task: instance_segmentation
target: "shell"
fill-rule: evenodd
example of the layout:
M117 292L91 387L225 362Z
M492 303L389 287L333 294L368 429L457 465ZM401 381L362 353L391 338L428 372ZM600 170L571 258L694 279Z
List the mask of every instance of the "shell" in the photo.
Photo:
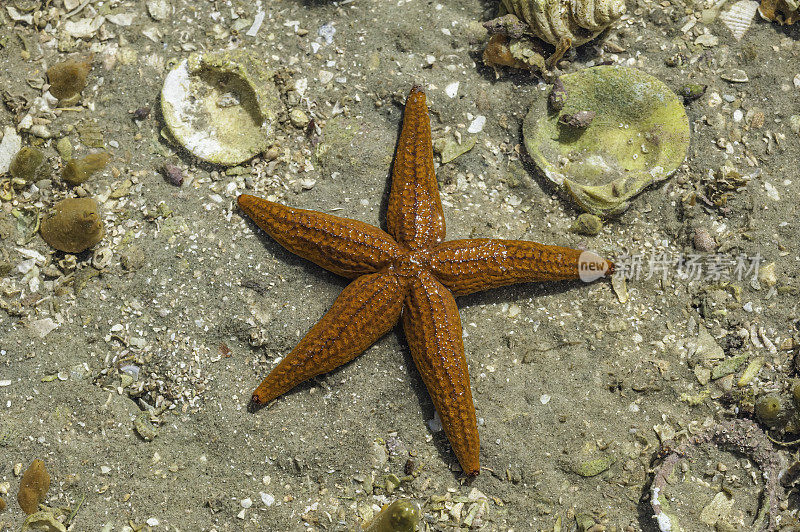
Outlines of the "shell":
M766 19L777 22L781 24L792 24L800 18L800 3L796 0L762 0L758 11Z
M501 0L502 7L528 24L533 34L540 39L554 46L558 46L564 39L569 39L572 46L578 46L593 39L617 20L626 12L625 0Z
M652 183L664 180L676 170L684 160L689 146L689 124L681 99L659 80L639 70L615 66L596 66L560 77L566 96L563 109L553 111L544 96L534 101L523 123L523 139L528 153L543 175L572 198L584 211L600 216L611 216L624 211L631 199ZM563 115L572 116L582 113L595 112L594 119L582 129L562 120Z
M280 103L280 96L273 80L273 73L266 68L265 62L249 52L234 50L223 52L196 53L181 62L166 75L161 95L161 105L164 121L173 139L198 158L211 163L230 166L239 164L262 152L272 144Z
M753 0L739 0L731 6L731 8L720 15L720 19L731 32L736 40L740 40L749 28L759 5L757 1Z

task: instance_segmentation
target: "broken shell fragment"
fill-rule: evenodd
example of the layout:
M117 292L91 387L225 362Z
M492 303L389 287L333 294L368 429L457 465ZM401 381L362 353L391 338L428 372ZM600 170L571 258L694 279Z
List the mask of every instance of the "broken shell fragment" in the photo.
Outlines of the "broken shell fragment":
M534 102L523 124L523 136L527 151L544 176L568 194L584 211L601 216L619 214L627 208L629 200L651 184L665 179L675 171L685 158L689 144L689 124L681 101L668 87L654 77L632 68L612 66L597 66L560 77L569 96L562 110L548 109L547 97ZM593 119L584 129L564 126L562 115L572 116L581 111L596 113Z
M104 237L103 224L99 212L99 204L92 198L67 198L57 203L54 207L54 213L42 221L40 231L42 238L53 248L68 253L79 253L97 244Z
M720 19L723 23L731 32L734 38L739 42L749 28L760 4L754 0L739 0L732 5L729 9L720 15Z
M166 76L161 95L161 103L164 120L173 138L195 156L208 162L229 166L239 164L257 155L271 145L280 101L270 72L264 67L263 62L248 52L230 51L218 53L197 53L180 63Z

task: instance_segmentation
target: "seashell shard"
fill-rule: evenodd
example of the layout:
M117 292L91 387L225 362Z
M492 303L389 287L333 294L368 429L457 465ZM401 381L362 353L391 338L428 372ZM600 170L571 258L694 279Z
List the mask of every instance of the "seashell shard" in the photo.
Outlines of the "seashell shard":
M533 34L540 39L554 46L558 46L567 38L572 46L579 46L593 39L621 17L626 11L625 0L501 0L502 7L528 24Z
M602 216L618 214L627 208L629 200L650 184L665 179L675 171L685 158L689 144L689 124L684 108L678 96L659 80L636 69L616 66L597 66L560 77L566 96L563 108L555 111L544 97L534 102L524 121L523 134L526 149L536 165L547 178L570 196L586 212ZM594 112L594 119L583 129L562 121L562 116L574 116L581 112Z
M263 61L247 52L237 50L217 53L197 53L180 63L166 76L161 95L162 115L173 138L195 156L208 162L229 166L241 163L260 153L271 145L280 100L270 72L266 68Z
M720 19L731 32L736 40L740 40L749 28L759 6L758 2L754 0L739 0L732 5L730 9L724 12L720 15Z

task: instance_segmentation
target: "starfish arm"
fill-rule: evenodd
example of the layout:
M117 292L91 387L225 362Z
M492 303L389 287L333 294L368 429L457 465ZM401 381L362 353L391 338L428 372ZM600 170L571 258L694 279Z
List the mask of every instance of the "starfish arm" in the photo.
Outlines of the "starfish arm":
M257 225L288 250L336 274L350 278L366 273L373 273L385 267L401 253L400 247L388 234L378 228L359 221L334 216L319 212L289 207L250 195L240 195L237 201L239 206Z
M328 372L358 356L394 326L399 319L407 290L397 276L387 273L377 273L362 276L351 282L339 296L329 311L311 329L294 349L278 364L253 392L252 401L256 404L264 404L288 391L297 385L315 376Z
M392 171L392 187L387 212L387 224L389 231L397 241L410 249L417 249L436 245L445 238L445 224L434 167L430 124L425 95L420 87L414 85L409 94L405 108L402 127Z
M468 369L463 347L461 322L455 300L449 290L435 279L429 272L423 272L413 280L403 313L404 327L412 356L441 419L442 425L463 470L467 475L476 475L479 471L479 440L475 410L471 393Z
M491 239L469 239L444 242L435 249L431 259L431 267L437 278L456 295L463 295L479 291L522 282L576 279L593 280L613 272L613 264L591 252L527 241Z

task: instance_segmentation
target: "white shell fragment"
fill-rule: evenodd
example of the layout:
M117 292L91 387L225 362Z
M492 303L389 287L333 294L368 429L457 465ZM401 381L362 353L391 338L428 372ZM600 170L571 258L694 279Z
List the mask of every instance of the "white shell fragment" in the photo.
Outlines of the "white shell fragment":
M208 162L229 166L239 164L261 153L271 144L280 100L270 72L264 66L262 61L245 52L229 52L194 54L180 63L166 76L161 95L162 114L169 131L174 139L195 156Z
M754 18L759 5L758 1L752 0L739 0L732 5L730 9L724 12L720 15L720 19L723 23L731 32L733 36L737 41L741 39L749 28Z
M536 37L556 47L565 39L569 39L571 46L579 46L593 39L621 17L626 11L625 0L500 0L504 9L528 24Z

